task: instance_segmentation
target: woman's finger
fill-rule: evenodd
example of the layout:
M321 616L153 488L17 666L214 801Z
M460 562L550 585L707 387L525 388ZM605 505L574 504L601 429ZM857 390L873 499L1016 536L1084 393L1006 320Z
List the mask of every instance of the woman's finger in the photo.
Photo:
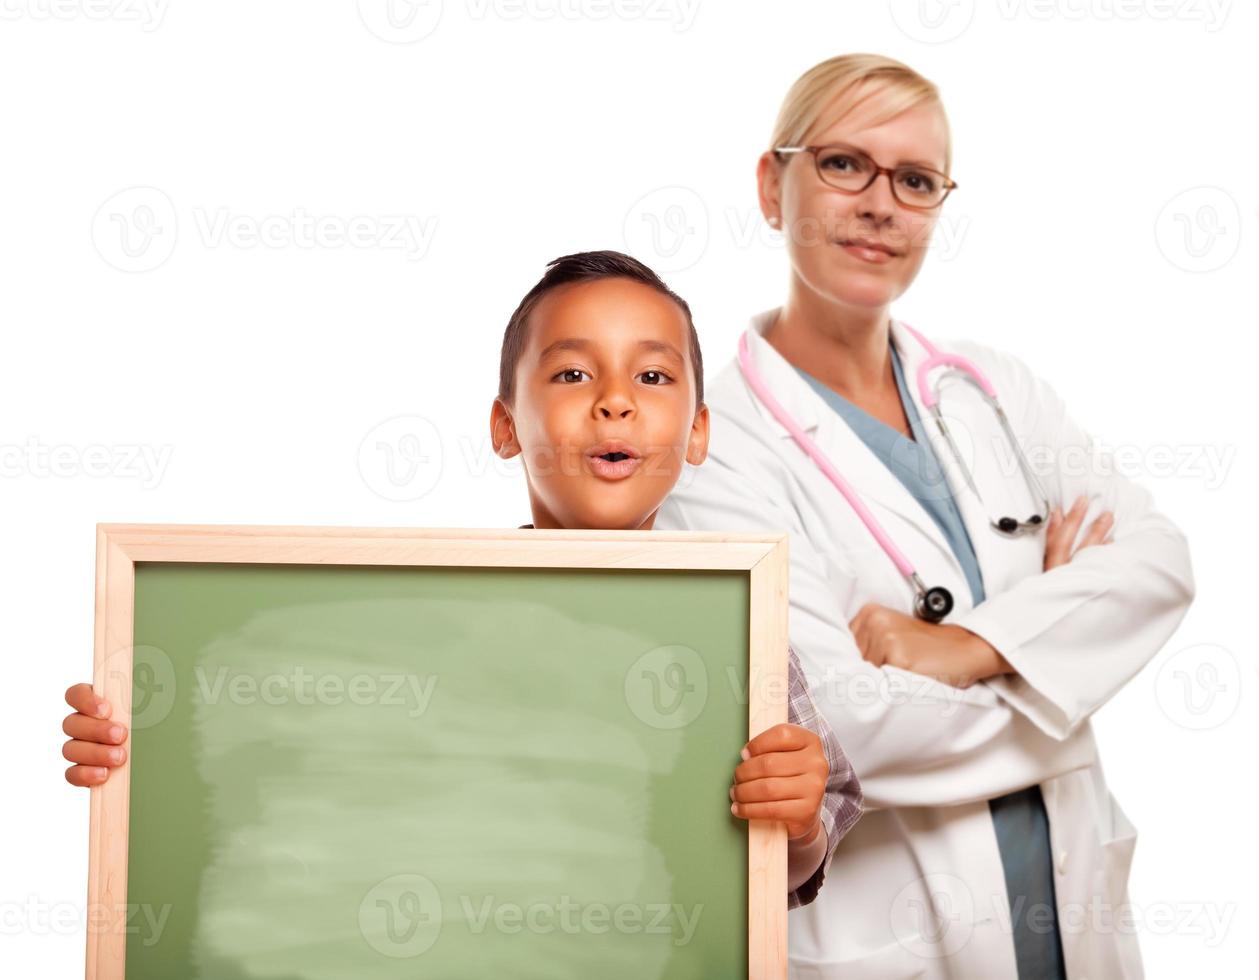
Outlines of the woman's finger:
M1113 526L1113 515L1109 512L1104 512L1090 526L1084 538L1075 552L1085 547L1104 543L1106 536Z
M125 741L127 732L123 726L107 719L90 718L81 713L67 715L63 722L63 732L73 739L104 744L118 744Z
M1064 563L1068 560L1067 549L1069 545L1062 533L1063 515L1061 511L1055 508L1051 515L1046 536L1044 565L1045 571Z
M1044 567L1046 571L1068 562L1071 556L1071 547L1077 534L1086 509L1084 497L1079 497L1055 525L1053 533L1047 536Z
M1087 501L1081 495L1073 504L1070 510L1065 514L1060 534L1066 541L1069 548L1079 531L1087 510Z
M864 659L869 659L867 648L867 640L865 628L865 620L862 614L863 610L850 623L850 627L856 646Z
M849 623L849 629L860 646L860 638L863 634L867 611L867 607L863 606Z

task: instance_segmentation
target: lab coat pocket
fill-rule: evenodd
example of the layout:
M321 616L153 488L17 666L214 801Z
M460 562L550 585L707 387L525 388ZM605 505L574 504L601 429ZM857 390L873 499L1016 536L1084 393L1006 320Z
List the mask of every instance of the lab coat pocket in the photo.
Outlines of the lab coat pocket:
M926 976L924 962L906 946L923 943L920 938L914 937L904 942L898 941L861 956L839 960L818 960L792 955L789 961L788 980L915 980Z

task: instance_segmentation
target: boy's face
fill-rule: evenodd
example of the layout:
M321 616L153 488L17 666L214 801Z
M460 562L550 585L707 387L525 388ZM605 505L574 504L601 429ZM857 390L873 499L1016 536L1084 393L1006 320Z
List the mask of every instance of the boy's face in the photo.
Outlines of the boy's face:
M522 454L535 526L556 528L651 529L657 510L680 476L684 460L698 466L705 459L708 439L708 408L695 408L696 391L686 315L672 299L645 285L620 277L559 286L542 297L529 318L527 343L516 366L514 404L509 408L496 398L490 423L495 452L504 459Z

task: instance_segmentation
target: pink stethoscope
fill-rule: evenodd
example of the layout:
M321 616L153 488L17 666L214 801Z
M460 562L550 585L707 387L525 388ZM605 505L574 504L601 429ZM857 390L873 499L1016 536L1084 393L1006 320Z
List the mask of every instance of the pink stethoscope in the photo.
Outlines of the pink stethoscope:
M750 389L841 493L883 550L915 590L915 615L926 621L938 624L953 610L954 600L948 589L940 586L928 588L873 514L817 445L790 416L770 391L753 363L746 333L739 339L738 363ZM928 384L928 374L937 367L953 368L968 376L980 389L995 412L1007 439L1013 448L1021 471L1034 497L1042 502L1042 511L1023 521L1007 516L988 521L995 530L1010 537L1038 529L1048 520L1049 508L1048 497L1026 458L999 402L994 387L978 366L965 357L941 351L915 329L901 322L926 351L929 356L918 366L916 380L921 401L930 411L970 489L984 507L983 498L951 435L939 409L937 391Z

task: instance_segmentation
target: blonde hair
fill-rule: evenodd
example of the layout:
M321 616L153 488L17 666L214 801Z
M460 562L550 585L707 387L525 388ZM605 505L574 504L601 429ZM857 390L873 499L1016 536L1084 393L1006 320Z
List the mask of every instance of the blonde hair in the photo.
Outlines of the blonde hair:
M870 125L877 125L921 104L935 104L944 117L946 137L944 171L947 175L951 166L952 148L947 117L937 86L904 64L883 55L858 53L838 56L819 63L800 76L787 93L776 120L769 149L780 146L805 144L812 133L841 119L859 105L873 99L878 107Z

